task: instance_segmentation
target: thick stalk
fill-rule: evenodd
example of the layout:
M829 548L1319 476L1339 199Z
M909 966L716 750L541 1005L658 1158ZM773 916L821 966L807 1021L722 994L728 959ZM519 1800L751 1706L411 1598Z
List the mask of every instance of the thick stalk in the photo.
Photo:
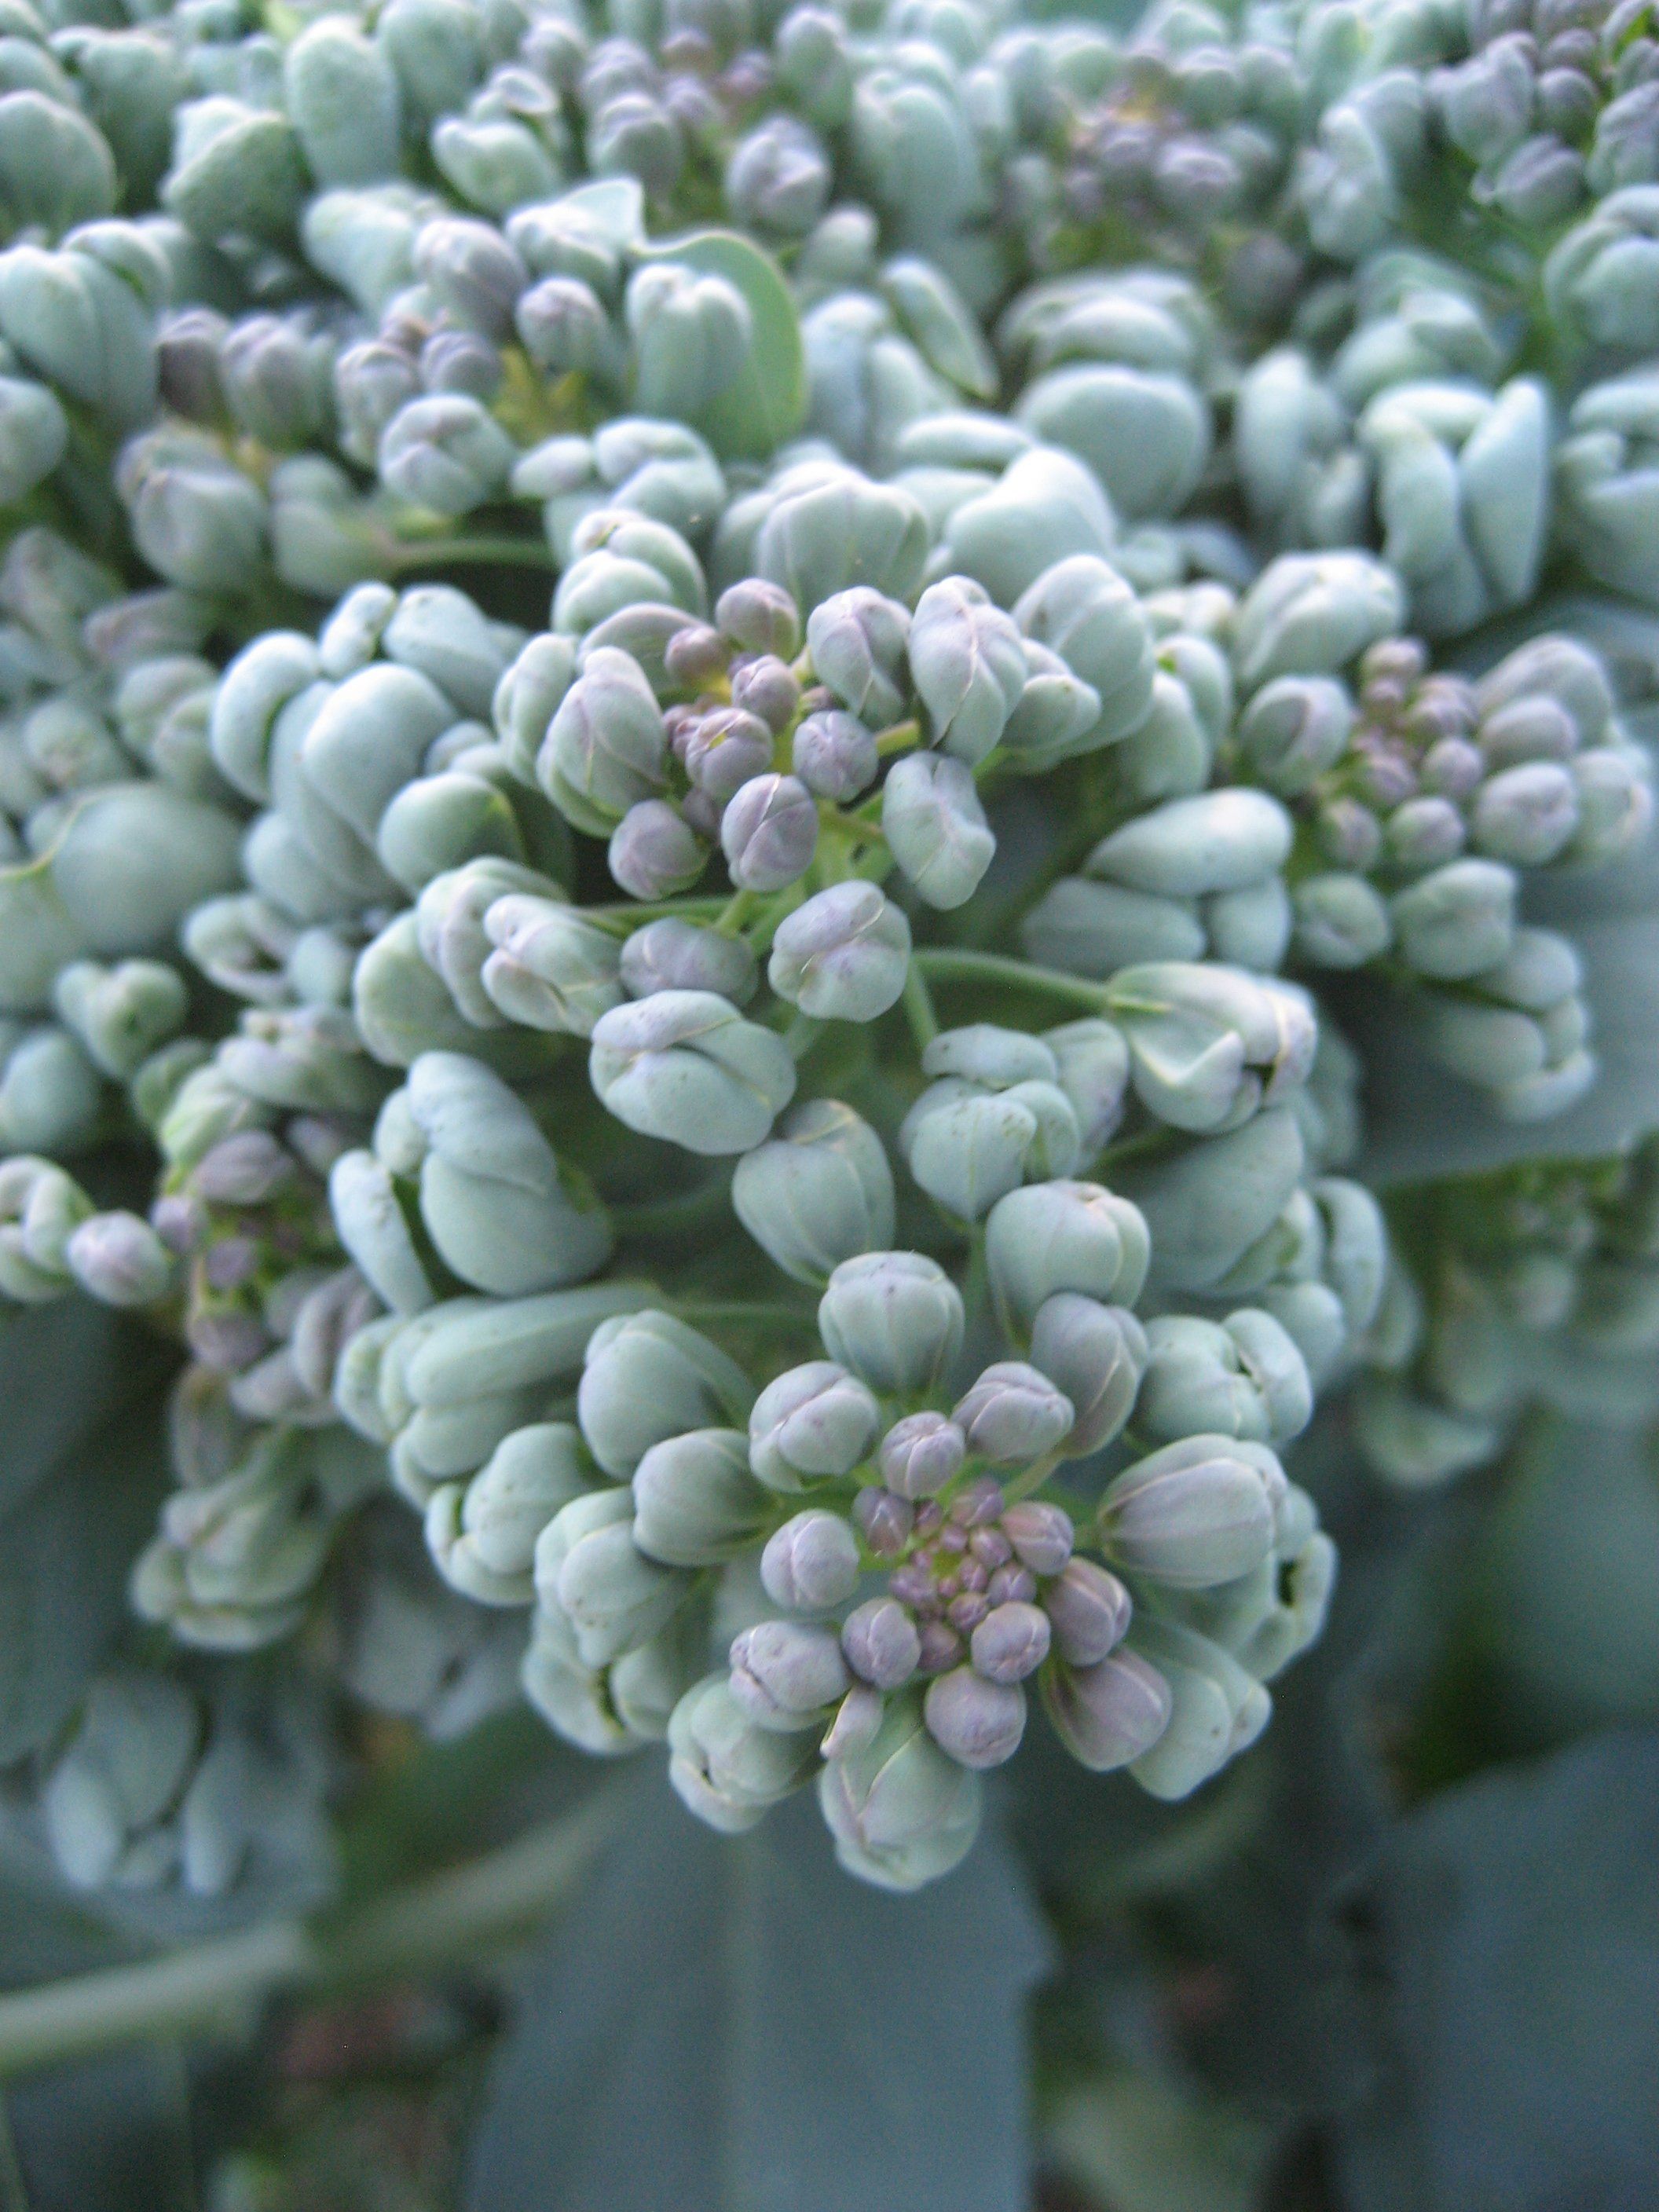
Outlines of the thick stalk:
M339 1989L459 1964L524 1932L570 1895L616 1818L615 1792L607 1788L575 1810L485 1856L338 1912L277 1922L136 1963L0 1996L0 2078L151 2039L235 2030L252 2011L279 1995Z

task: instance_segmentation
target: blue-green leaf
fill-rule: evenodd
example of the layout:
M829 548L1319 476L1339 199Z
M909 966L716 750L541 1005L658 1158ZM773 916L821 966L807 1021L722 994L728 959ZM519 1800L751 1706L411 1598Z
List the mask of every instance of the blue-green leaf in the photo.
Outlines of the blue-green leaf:
M1024 2001L1046 1962L1046 1941L1011 1852L989 1833L952 1876L911 1897L885 1896L839 1871L810 1797L793 1801L750 1837L724 1839L697 1826L670 1796L653 1761L595 1881L534 1969L477 2138L465 2205L474 2212L1021 2212L1029 2202Z

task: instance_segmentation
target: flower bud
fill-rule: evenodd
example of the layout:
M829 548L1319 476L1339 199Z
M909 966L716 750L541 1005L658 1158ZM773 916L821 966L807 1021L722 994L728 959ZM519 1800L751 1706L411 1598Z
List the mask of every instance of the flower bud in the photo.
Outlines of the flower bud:
M885 1486L899 1497L914 1502L936 1494L949 1486L961 1468L968 1451L968 1440L958 1423L935 1411L926 1411L902 1418L883 1437L877 1462Z
M1044 1678L1045 1701L1056 1733L1079 1762L1093 1771L1109 1771L1132 1763L1155 1745L1169 1726L1173 1703L1169 1684L1158 1669L1134 1651L1121 1650L1091 1664L1054 1668Z
M817 1763L816 1745L810 1735L780 1732L762 1727L742 1706L725 1674L708 1675L681 1698L669 1721L670 1781L692 1813L724 1833L739 1833L755 1826L768 1810L801 1783Z
M1151 711L1155 665L1150 628L1132 590L1108 563L1093 554L1078 553L1043 569L1014 606L1014 618L1022 633L1058 654L1074 676L1094 690L1100 702L1099 720L1078 749L1115 744L1142 726Z
M1290 855L1293 826L1282 805L1265 793L1238 787L1171 800L1123 825L1096 847L1085 864L1088 874L1141 891L1182 898L1242 890L1279 870Z
M99 1302L119 1308L140 1307L158 1303L173 1288L176 1273L174 1259L150 1224L133 1213L119 1211L93 1215L72 1232L64 1250L70 1269L81 1287Z
M630 997L643 998L665 990L683 989L716 993L740 1006L752 997L757 983L756 960L745 940L724 935L672 916L665 916L635 932L622 947L618 977Z
M811 1613L830 1610L844 1602L856 1587L860 1570L859 1547L852 1528L838 1515L818 1509L799 1513L773 1534L762 1551L761 1579L769 1598L786 1611Z
M1229 1436L1261 1443L1282 1443L1300 1432L1312 1416L1313 1394L1305 1361L1293 1340L1269 1313L1246 1308L1218 1324L1188 1316L1162 1316L1149 1323L1146 1333L1151 1356L1138 1401L1138 1425L1154 1437L1177 1439L1199 1432Z
M152 568L172 583L212 596L248 592L266 572L269 517L267 501L260 489L226 459L214 441L192 432L164 429L141 434L123 449L116 470L116 486L127 512L134 540Z
M897 1689L915 1674L921 1657L921 1642L915 1622L905 1608L891 1597L878 1597L857 1607L848 1615L841 1632L842 1648L849 1667L858 1678L884 1692Z
M767 774L754 776L741 787L726 806L720 823L720 839L733 884L742 889L770 892L797 880L811 864L817 840L817 812L811 793L793 775Z
M341 17L327 16L312 22L288 48L283 61L283 100L310 172L321 187L371 183L397 174L399 166L399 95L396 74L383 49Z
M527 272L517 252L493 225L471 218L445 216L425 224L416 240L414 260L417 274L438 301L459 325L499 342L505 339L512 327L514 307L527 282Z
M1241 1127L1193 1145L1170 1158L1123 1171L1118 1177L1141 1216L1150 1237L1150 1278L1158 1287L1203 1291L1220 1283L1273 1226L1302 1175L1306 1154L1296 1114L1282 1106L1257 1113Z
M380 480L392 492L414 507L458 519L502 495L517 453L510 439L475 398L465 392L449 392L411 399L401 408L382 433L376 457Z
M659 793L665 779L666 740L661 712L641 669L627 653L605 647L586 656L580 677L558 703L535 768L543 789L576 828L604 836L632 805Z
M872 884L852 879L816 894L779 924L767 973L775 992L816 1018L872 1021L895 1004L902 993L908 967L911 937L906 917Z
M1070 1667L1092 1667L1119 1645L1129 1626L1133 1609L1129 1595L1117 1577L1091 1560L1071 1559L1043 1594L1042 1603L1053 1627L1057 1650Z
M1204 1588L1250 1571L1273 1547L1276 1509L1285 1482L1277 1459L1265 1446L1212 1436L1188 1436L1138 1462L1110 1484L1098 1507L1098 1522L1111 1553L1132 1570L1180 1588Z
M573 640L553 633L532 637L500 678L490 705L493 721L512 771L523 782L536 781L536 764L555 716L575 677L578 650Z
M746 1377L732 1361L697 1332L662 1312L646 1310L602 1322L588 1341L577 1402L578 1417L587 1446L605 1472L623 1481L632 1477L649 1448L663 1440L694 1430L711 1430L748 1415L751 1393Z
M495 949L483 964L479 981L490 1003L508 1019L539 1030L592 1037L599 1021L623 1002L619 976L620 949L615 938L580 917L580 911L552 900L519 893L494 899L483 914L484 933Z
M647 1449L631 1478L635 1504L634 1541L647 1556L676 1566L707 1566L735 1558L750 1547L763 1523L769 1500L750 1471L747 1437L735 1431L711 1427L665 1438Z
M977 1775L943 1753L925 1729L919 1704L904 1698L890 1704L876 1737L868 1744L827 1763L818 1779L819 1805L836 1845L837 1858L848 1870L884 1888L906 1892L947 1873L966 1856L977 1832L981 1810L981 1786Z
M832 1629L793 1621L766 1620L738 1633L729 1650L732 1696L743 1709L760 1727L791 1732L817 1720L847 1692L850 1680L836 1633Z
M98 1072L73 1036L55 1026L38 1027L9 1037L0 1027L0 1049L5 1053L0 1073L0 1149L12 1152L69 1155L88 1147L96 1133L103 1091Z
M689 779L696 788L722 807L752 779L760 779L770 765L774 747L773 733L759 717L732 706L701 714L684 725L675 743L684 760Z
M883 788L882 826L888 845L904 875L929 905L947 910L963 905L977 889L995 854L996 844L969 769L959 760L932 754L911 754L896 762Z
M594 1024L589 1070L595 1091L609 1111L636 1132L679 1144L690 1151L715 1156L748 1152L768 1137L776 1114L788 1103L796 1085L793 1063L776 1033L744 1020L728 1001L705 992L668 991L612 1008Z
M755 576L735 583L722 592L715 606L714 618L719 629L741 651L757 654L773 654L787 662L795 657L800 644L799 621L793 599L776 584Z
M785 1371L761 1391L750 1414L749 1464L757 1476L771 1489L787 1493L802 1491L811 1479L848 1474L865 1458L880 1427L880 1411L867 1388L832 1361L813 1361Z
M176 969L155 961L131 959L108 969L91 961L76 961L59 971L53 989L54 1007L102 1073L117 1080L125 1079L182 1025L187 1011L187 994Z
M1148 1659L1168 1686L1170 1698L1170 1722L1153 1747L1134 1761L1135 1778L1153 1796L1170 1801L1188 1795L1260 1735L1272 1712L1269 1694L1218 1644L1175 1623L1146 1620L1137 1625L1135 1653L1119 1655Z
M816 795L839 805L854 800L874 782L880 765L873 733L854 715L841 709L827 708L806 714L798 725L793 740L792 764L795 775Z
M1465 981L1498 963L1510 951L1516 924L1517 880L1510 869L1490 860L1472 859L1455 861L1416 881L1391 901L1390 912L1401 957L1416 973L1439 981Z
M743 1157L732 1182L732 1203L741 1224L776 1263L797 1280L821 1285L842 1261L890 1244L895 1201L892 1177L880 1139L860 1117L835 1099L805 1100L784 1118L775 1138Z
M1031 1331L1031 1363L1054 1382L1073 1405L1076 1420L1062 1448L1066 1457L1084 1457L1101 1448L1121 1431L1133 1408L1149 1353L1145 1331L1128 1311L1067 1291L1045 1299L1037 1310Z
M564 1506L544 1530L535 1547L535 1582L541 1603L563 1613L574 1630L580 1657L586 1666L601 1667L647 1640L668 1619L686 1594L687 1577L646 1559L633 1540L632 1499L626 1490L591 1493Z
M654 799L638 801L629 808L610 837L607 857L612 878L633 896L647 902L671 897L691 887L707 866L708 851L675 808L666 800Z
M966 1666L934 1678L924 1695L926 1728L941 1748L962 1765L982 1771L1006 1762L1018 1747L1026 1719L1026 1702L1017 1683L991 1680Z
M868 727L878 728L898 719L905 703L905 654L912 619L904 606L864 585L836 593L813 607L807 622L807 641L815 673Z
M1028 1464L1048 1455L1072 1430L1075 1417L1072 1403L1037 1369L1018 1362L1000 1362L988 1366L954 1409L952 1418L965 1434L970 1451L996 1465Z
M972 769L995 748L1025 685L1027 668L1019 634L1012 618L992 605L981 586L965 578L950 578L931 586L921 595L910 626L908 654L912 681L931 719L933 742Z
M1048 1614L1035 1605L1018 1601L997 1605L972 1632L971 1647L974 1672L993 1683L1006 1685L1018 1683L1035 1671L1048 1656L1052 1632Z
M702 274L684 264L660 261L636 269L626 289L625 312L635 354L635 403L642 415L696 419L740 376L755 339L752 315L742 293L722 277Z
M986 1259L994 1297L1017 1334L1029 1330L1044 1303L1058 1291L1075 1291L1098 1300L1133 1303L1146 1278L1150 1250L1146 1226L1137 1207L1095 1184L1056 1180L1011 1192L993 1207L987 1221Z
M0 501L14 507L49 477L68 449L69 424L56 395L40 384L9 376L0 378Z
M501 1606L524 1605L532 1598L534 1548L541 1532L565 1505L589 1492L576 1431L566 1423L538 1423L516 1430L499 1444L485 1465L468 1483L447 1485L435 1491L427 1510L425 1528L428 1547L447 1582L477 1603Z
M1245 596L1235 620L1232 646L1235 670L1244 690L1252 693L1277 675L1327 675L1338 673L1374 641L1400 630L1406 613L1403 589L1393 572L1373 556L1356 552L1329 551L1285 555L1271 563Z
M961 1347L965 1317L960 1295L942 1269L933 1261L913 1252L866 1252L840 1264L832 1274L818 1310L819 1330L828 1352L877 1390L904 1396L930 1388L946 1370Z
M1266 684L1249 702L1238 722L1238 743L1249 766L1282 799L1300 796L1341 758L1353 726L1356 709L1345 687L1327 676L1283 676Z

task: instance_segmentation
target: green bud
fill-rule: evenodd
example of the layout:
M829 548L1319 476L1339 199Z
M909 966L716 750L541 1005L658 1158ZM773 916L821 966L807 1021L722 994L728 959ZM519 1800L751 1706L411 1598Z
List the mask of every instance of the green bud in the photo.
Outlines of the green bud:
M188 1000L185 986L176 969L155 960L130 960L110 968L91 961L74 962L59 972L53 987L53 1004L59 1016L102 1073L116 1081L129 1079L145 1059L177 1032L185 1019Z
M831 1276L818 1310L819 1332L830 1355L878 1391L906 1396L931 1388L947 1370L961 1347L964 1320L961 1295L937 1263L916 1253L884 1251L863 1254L841 1263Z
M70 1176L46 1159L21 1155L0 1161L0 1293L21 1304L45 1303L64 1293L72 1284L67 1248L73 1233L94 1213L91 1202Z
M929 586L918 602L908 644L912 681L931 719L933 740L971 769L994 750L1025 685L1026 664L1018 631L1011 617L992 605L982 587L965 578L948 578Z
M227 96L216 95L187 104L178 112L173 166L162 188L162 204L198 238L210 242L237 234L280 245L290 236L305 198L307 181L299 142L285 117Z
M1050 1075L997 1085L947 1075L924 1091L901 1126L898 1142L916 1182L957 1218L975 1220L1021 1182L1042 1181L1075 1170L1082 1151L1077 1121L1069 1100L1052 1077L1058 1073L1052 1054L1037 1046ZM954 1033L946 1033L924 1053L924 1073L938 1064L937 1047Z
M1031 1328L1031 1364L1053 1381L1073 1406L1075 1420L1064 1442L1064 1457L1087 1457L1121 1431L1133 1407L1149 1354L1146 1331L1129 1311L1073 1292L1061 1291L1042 1301Z
M560 900L516 893L495 899L483 912L483 931L495 948L481 969L482 988L494 1006L511 1021L539 1030L592 1037L599 1022L623 1004L618 941Z
M909 599L921 581L928 536L925 514L915 500L896 486L878 484L840 464L809 461L787 471L776 481L775 497L754 544L755 573L787 591L797 605L813 610L850 586L867 586L896 602Z
M970 1451L994 1465L1023 1466L1045 1457L1073 1432L1076 1408L1041 1370L1017 1361L1003 1361L989 1365L953 1409L951 1419L964 1433Z
M323 187L365 184L397 174L399 165L400 106L397 77L382 50L341 18L325 17L312 23L288 48L283 63L283 91L288 111L311 173Z
M1133 1305L1146 1279L1149 1255L1147 1226L1137 1207L1095 1183L1054 1180L1010 1192L992 1208L986 1224L986 1259L994 1295L1010 1334L1024 1339L1046 1301L1058 1292L1071 1291L1100 1301Z
M1250 1571L1273 1548L1278 1509L1286 1490L1284 1474L1275 1455L1264 1444L1203 1434L1187 1436L1136 1463L1108 1486L1097 1515L1107 1550L1121 1566L1178 1588L1204 1588ZM1149 1381L1156 1370L1158 1350L1154 1345Z
M1137 1404L1138 1425L1155 1437L1181 1439L1200 1432L1267 1443L1282 1443L1304 1429L1312 1413L1312 1388L1302 1353L1281 1325L1260 1310L1241 1309L1219 1324L1189 1316L1164 1316L1147 1324L1150 1359Z
M1235 1128L1261 1108L1275 1106L1307 1080L1318 1036L1310 1005L1297 989L1217 964L1165 963L1121 970L1109 985L1107 1004L1129 1044L1134 1086L1147 1109L1174 1127L1207 1133Z
M0 501L10 507L21 501L53 471L68 447L69 425L59 402L45 386L9 376L0 378Z
M377 1293L398 1314L415 1314L432 1304L437 1294L417 1248L394 1180L389 1170L368 1151L355 1150L343 1153L331 1170L329 1183L330 1206L338 1238Z
M740 1632L731 1645L732 1691L736 1700L759 1726L787 1734L823 1723L830 1708L845 1695L851 1683L835 1632L828 1628L791 1621L764 1620Z
M1240 604L1233 629L1232 648L1235 668L1243 688L1252 693L1274 678L1285 675L1336 675L1370 644L1401 629L1405 617L1405 597L1399 581L1389 568L1369 555L1342 551L1285 555L1269 565Z
M739 1221L778 1266L797 1280L821 1285L841 1262L860 1253L884 1249L891 1243L895 1200L891 1172L878 1136L854 1110L832 1099L804 1100L783 1118L776 1135L740 1159L732 1182L732 1203Z
M1231 788L1172 800L1123 825L1093 848L1085 866L1088 873L1136 890L1180 898L1241 890L1279 869L1289 857L1293 833L1290 817L1274 799L1247 788Z
M743 1371L710 1341L669 1315L647 1309L601 1322L588 1342L578 1396L578 1417L586 1443L602 1468L620 1480L629 1480L651 1446L690 1430L711 1430L746 1418L754 1394Z
M666 739L660 710L642 670L627 653L606 647L586 655L580 676L559 702L536 763L537 777L547 794L577 829L605 836L632 805L660 793L665 781Z
M1454 861L1421 878L1392 899L1390 910L1401 957L1419 974L1440 981L1464 981L1498 964L1510 953L1516 933L1518 883L1512 871L1491 860L1471 859Z
M909 967L910 933L907 918L873 884L852 879L816 894L782 921L775 933L767 975L774 990L811 1017L867 1022L877 1018L901 997Z
M783 1733L760 1725L738 1700L725 1673L709 1675L681 1697L669 1722L670 1781L690 1811L723 1833L738 1834L757 1825L769 1809L805 1780L817 1762L816 1732Z
M563 1613L574 1630L579 1657L586 1666L602 1667L645 1642L663 1626L688 1594L689 1577L647 1559L633 1540L633 1501L628 1490L593 1492L563 1506L539 1535L535 1549L534 1574L538 1602Z
M413 507L457 519L503 495L517 452L510 439L476 398L465 392L447 392L411 400L398 410L382 434L377 459L381 482Z
M1094 684L1094 676L1040 624L1027 619L1016 605L1055 566L1079 557L1103 567L1116 532L1109 504L1093 473L1073 456L1054 447L1041 446L1018 455L991 489L957 507L945 524L941 542L933 558L936 574L967 575L982 585L998 605L1014 608L1019 629L1059 652L1083 680Z
M1151 1280L1159 1288L1203 1291L1218 1284L1274 1224L1303 1173L1305 1151L1293 1111L1279 1106L1259 1113L1240 1128L1194 1143L1184 1151L1156 1163L1125 1168L1119 1177L1124 1194L1144 1218L1151 1245Z
M70 1273L83 1291L101 1303L121 1309L139 1308L161 1303L174 1289L178 1270L175 1259L148 1222L130 1212L118 1211L93 1215L76 1228L68 1240L64 1253Z
M641 1133L665 1139L695 1152L714 1156L750 1151L769 1134L774 1118L793 1095L796 1078L793 1061L776 1033L744 1021L729 1002L707 992L669 991L613 1008L594 1024L589 1068L595 1091L609 1111Z
M947 1873L964 1858L978 1832L983 1791L978 1776L938 1747L924 1725L920 1701L902 1697L890 1703L873 1741L825 1764L817 1782L821 1811L835 1840L837 1858L847 1870L885 1889L907 1892Z
M772 1534L763 1548L759 1568L765 1595L785 1611L814 1613L834 1609L845 1601L857 1586L860 1569L859 1544L848 1522L836 1513L821 1510L799 1512Z
M9 1023L0 1029L0 1146L5 1152L70 1156L89 1146L97 1133L103 1094L99 1073L73 1036L54 1025L18 1031Z
M1118 743L1143 726L1152 708L1155 670L1150 628L1132 589L1107 562L1092 552L1081 552L1045 566L1013 608L1016 621L1024 635L1058 654L1077 678L1094 690L1100 701L1100 719L1076 747L1081 750Z
M931 906L947 910L963 905L979 886L994 855L997 842L987 822L970 771L960 760L921 752L902 757L893 766L883 787L882 828L895 860L921 897Z
M142 434L123 449L116 467L116 487L127 509L135 542L153 568L172 583L210 595L227 596L251 592L265 574L268 557L268 504L258 486L228 459L214 440L193 432L166 428Z
M1174 1800L1188 1795L1258 1736L1272 1714L1269 1694L1220 1645L1173 1622L1139 1620L1133 1632L1135 1653L1150 1662L1168 1686L1172 1705L1168 1723L1152 1747L1134 1760L1131 1769L1140 1785L1159 1799Z
M812 607L807 621L807 640L815 672L868 726L878 727L897 720L904 707L906 650L913 619L906 607L866 586L860 586L837 592Z
M799 1492L813 1479L848 1474L866 1456L882 1425L879 1410L868 1388L832 1361L813 1361L783 1372L762 1391L750 1411L749 1456L751 1470L770 1490Z
M647 1556L676 1566L707 1566L733 1559L750 1548L764 1525L769 1505L769 1495L750 1472L748 1437L737 1431L708 1428L663 1439L646 1451L631 1478L635 1514L634 1540Z

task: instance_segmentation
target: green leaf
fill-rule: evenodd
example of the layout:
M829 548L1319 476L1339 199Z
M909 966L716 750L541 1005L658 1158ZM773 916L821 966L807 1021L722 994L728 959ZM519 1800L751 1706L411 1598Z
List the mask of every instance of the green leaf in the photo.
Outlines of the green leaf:
M1535 1765L1500 1770L1443 1794L1401 1825L1346 1903L1346 1921L1357 1942L1356 1976L1375 2013L1385 2064L1373 2096L1340 2125L1342 2203L1351 2212L1621 2212L1655 2203L1659 2179L1659 1730L1604 1734Z
M1047 1961L1046 1941L1010 1851L991 1833L947 1880L908 1898L876 1893L839 1871L810 1796L791 1802L750 1836L725 1839L699 1826L671 1796L653 1760L589 1894L579 1899L529 1983L472 2150L467 2212L1009 2212L1029 2203L1024 2002Z
M171 1356L155 1340L75 1298L18 1315L0 1331L0 1388L4 1393L7 1442L0 1457L0 1765L20 1758L47 1738L68 1712L125 1613L125 1583L131 1562L149 1531L167 1483L163 1392Z
M738 234L712 229L662 243L638 254L640 260L676 262L726 280L744 299L752 318L754 343L744 368L731 386L694 424L723 459L764 459L798 430L805 416L807 398L805 356L795 307L785 282L772 258Z

